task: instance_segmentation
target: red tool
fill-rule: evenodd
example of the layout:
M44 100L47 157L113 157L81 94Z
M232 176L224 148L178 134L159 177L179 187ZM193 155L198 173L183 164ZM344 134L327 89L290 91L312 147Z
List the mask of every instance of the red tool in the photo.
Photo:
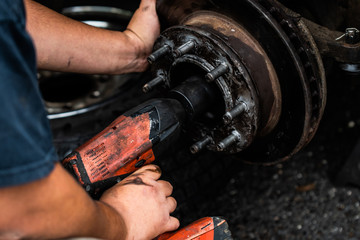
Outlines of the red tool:
M94 196L100 194L105 190L142 166L150 163L155 160L155 155L153 147L161 142L165 148L166 142L180 133L180 126L185 118L183 107L177 100L171 99L156 99L143 104L119 117L105 129L90 140L78 148L65 158L62 162L66 169L70 171L90 194ZM154 150L159 153L159 149Z
M192 78L182 85L172 90L169 98L161 99L154 99L138 106L119 117L104 130L74 151L61 162L70 171L90 194L96 197L108 188L142 166L153 162L158 155L178 138L185 123L191 123L192 119L205 110L207 106L212 105L212 88L201 79L197 78ZM170 239L183 240L197 239L202 240L219 240L232 239L226 221L219 218L208 218L201 219L174 233L167 233L158 237L158 240Z
M228 225L226 221L220 218L216 217L206 217L192 223L189 225L175 232L171 233L166 233L159 236L154 240L213 240L232 240L231 234L228 228Z
M105 190L142 166L151 163L159 155L177 140L185 123L190 124L192 119L205 110L207 106L211 106L213 98L213 88L202 79L194 77L188 80L184 83L172 90L168 98L154 99L138 106L119 117L105 129L89 141L78 148L74 151L62 161L65 168L69 170L92 196L96 196L100 194Z

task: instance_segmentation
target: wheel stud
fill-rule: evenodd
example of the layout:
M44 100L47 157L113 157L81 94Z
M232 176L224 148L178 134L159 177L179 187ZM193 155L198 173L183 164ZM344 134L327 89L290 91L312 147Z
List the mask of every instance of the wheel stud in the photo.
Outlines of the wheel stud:
M205 76L208 82L211 82L215 80L219 77L228 72L229 68L226 63L222 63L210 72L205 75L207 76Z
M195 46L196 45L195 40L189 40L189 41L185 43L176 49L175 48L174 53L175 57L179 57L191 51Z
M240 141L241 137L240 133L238 131L234 130L230 135L218 143L217 148L218 151L223 151L231 145L235 143Z
M230 111L225 113L223 117L223 120L224 124L229 124L234 118L238 116L246 110L246 104L243 102L242 102L236 106Z
M154 87L159 85L164 82L165 82L165 78L162 76L160 75L158 76L146 84L144 85L142 89L144 93L147 93L151 91Z
M147 59L150 64L154 63L155 61L161 57L166 54L170 51L170 47L169 45L165 45L163 46L152 53Z
M208 145L211 143L212 139L211 137L207 136L206 137L192 145L190 148L190 152L193 154L195 154L199 152L203 149Z

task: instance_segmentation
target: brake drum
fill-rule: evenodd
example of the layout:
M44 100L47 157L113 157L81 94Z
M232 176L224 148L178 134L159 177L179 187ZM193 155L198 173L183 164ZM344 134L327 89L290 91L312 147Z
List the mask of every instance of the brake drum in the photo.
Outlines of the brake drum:
M269 164L287 159L300 150L313 138L323 114L326 101L326 81L321 57L312 37L304 24L300 19L289 16L281 5L275 0L163 0L158 2L158 13L164 29L154 46L154 51L149 59L154 80L144 86L145 92L154 87L167 91L193 75L201 76L210 84L215 84L222 99L203 116L194 122L188 132L195 142L191 149L195 153L204 148L213 151L234 154L244 161L255 163Z

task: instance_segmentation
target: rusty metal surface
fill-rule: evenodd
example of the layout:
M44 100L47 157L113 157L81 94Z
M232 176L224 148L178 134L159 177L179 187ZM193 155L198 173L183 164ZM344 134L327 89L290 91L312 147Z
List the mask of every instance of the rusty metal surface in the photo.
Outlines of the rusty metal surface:
M258 119L269 117L266 121L254 127L258 129L265 126L265 132L257 131L254 140L238 158L252 162L271 163L288 158L297 152L309 142L315 133L324 110L326 98L326 88L324 71L319 52L307 28L300 19L289 15L277 1L267 0L222 1L218 0L207 1L201 0L172 1L168 0L163 0L158 2L158 12L165 26L193 24L210 35L214 35L225 43L235 55L239 58L245 73L251 80L256 88L257 92L252 99L258 102L260 111L263 115L254 112L253 116ZM223 14L232 20L229 21L217 18L216 14ZM219 84L232 76L225 74L223 80L216 80ZM203 62L209 61L210 56L202 56ZM228 96L234 93L234 89L228 88ZM208 11L217 12L212 16L202 11ZM234 29L239 34L234 34L230 29ZM257 40L251 45L250 43L253 39ZM235 105L227 104L225 99L226 107ZM243 121L236 117L236 121ZM261 55L262 61L259 61Z
M294 154L300 150L310 142L317 130L325 108L326 102L326 81L325 72L319 51L309 30L299 16L295 14L295 15L278 2L274 0L272 5L268 5L267 7L274 17L281 25L286 35L288 36L299 62L299 67L302 69L304 76L302 76L302 83L305 95L306 112L305 117L304 131L302 137L302 139L294 150ZM274 6L278 7L275 10Z
M182 45L192 39L197 43L192 51L179 57L169 54L156 62L151 66L155 75L161 73L166 76L166 86L172 88L180 83L190 75L202 75L204 79L206 74L217 67L220 63L225 63L230 67L229 72L223 76L218 78L215 82L223 100L220 108L214 108L213 114L219 118L227 111L229 111L240 102L245 102L248 109L241 120L237 120L232 124L224 126L224 125L216 123L210 128L202 127L200 131L204 131L213 138L216 143L227 137L234 129L238 129L242 134L244 141L229 150L233 152L237 152L243 149L251 143L254 135L256 134L258 122L257 113L257 93L249 75L237 55L219 38L211 33L208 27L206 30L197 27L188 25L173 27L162 33L162 37L154 47L157 48L167 44L176 47ZM211 144L210 148L216 149L216 144ZM201 133L198 140L204 137ZM204 127L203 121L198 123ZM205 122L209 121L205 119Z
M337 61L347 63L360 63L360 43L356 43L352 44L345 41L345 38L339 40L335 40L344 34L343 32L331 30L327 28L305 19L303 20L311 32L315 39L320 51L322 55L333 58Z
M339 3L333 3L328 6L334 12L342 11L342 14L335 14L329 19L330 13L322 17L326 19L316 21L310 20L314 17L308 16L303 16L281 4L281 8L290 16L298 19L306 25L315 41L321 55L327 57L333 58L337 61L345 63L360 63L360 45L359 41L352 42L348 42L345 36L345 28L354 27L359 27L359 18L354 16L359 14L360 9L358 7L359 3L347 1L348 3L344 4L346 8L339 5ZM317 7L312 9L315 15L319 15L322 10ZM341 24L338 22L343 22L344 29L339 30ZM297 3L298 8L302 7L301 3ZM289 2L281 1L285 4ZM307 17L311 17L310 19L305 18ZM324 5L325 3L320 3Z
M195 26L202 28L209 28L217 32L217 35L221 36L225 39L227 44L235 51L245 66L253 80L259 95L259 104L261 121L259 125L258 135L263 136L270 132L277 125L281 112L281 91L279 82L274 68L266 53L256 39L249 34L244 27L229 18L211 11L198 11L186 17L181 24Z

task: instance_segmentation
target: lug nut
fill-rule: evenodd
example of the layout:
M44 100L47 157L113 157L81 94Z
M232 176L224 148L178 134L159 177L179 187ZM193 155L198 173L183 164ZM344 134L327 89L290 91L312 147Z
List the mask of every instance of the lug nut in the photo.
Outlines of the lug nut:
M241 137L240 133L238 131L234 130L231 135L230 135L224 139L222 141L218 143L217 148L218 151L223 151L231 145L239 141L240 141Z
M246 104L243 102L240 103L240 104L236 106L230 111L225 113L223 117L223 120L224 124L229 124L234 118L238 116L246 110Z
M210 72L205 75L207 76L205 76L208 82L211 82L215 80L224 74L228 72L229 68L226 63L222 63Z
M165 45L163 46L152 53L147 59L150 64L154 63L155 61L161 57L166 54L170 51L170 47L169 45Z
M158 76L146 84L144 85L142 89L144 93L148 93L150 91L156 86L164 82L165 80L165 79L162 75Z
M211 137L207 136L206 137L192 145L190 148L190 152L193 154L195 154L199 152L205 147L211 143L212 139Z
M189 40L189 41L185 43L176 49L175 48L174 53L175 57L179 57L187 53L192 50L195 46L196 45L195 40Z

